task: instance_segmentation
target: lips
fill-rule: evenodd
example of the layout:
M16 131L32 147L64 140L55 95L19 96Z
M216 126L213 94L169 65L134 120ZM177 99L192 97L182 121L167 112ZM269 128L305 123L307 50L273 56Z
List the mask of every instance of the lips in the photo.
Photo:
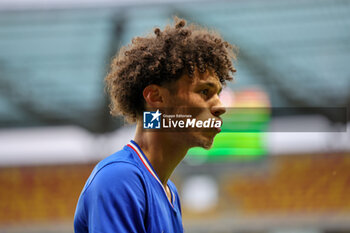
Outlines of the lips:
M219 133L222 131L221 128L222 127L218 127L216 128L215 128L218 134ZM217 118L219 119L215 119L221 122L220 126L221 125L222 126L223 122L221 118Z

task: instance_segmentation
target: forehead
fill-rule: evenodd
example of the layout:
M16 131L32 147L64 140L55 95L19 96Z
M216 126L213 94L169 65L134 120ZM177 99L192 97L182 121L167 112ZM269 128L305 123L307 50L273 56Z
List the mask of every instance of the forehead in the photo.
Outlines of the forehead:
M222 86L217 75L216 75L215 71L211 69L207 69L204 73L199 72L199 70L195 68L195 71L192 77L191 77L187 75L183 75L178 81L178 87L183 88L187 87L189 88L204 84L212 84L210 85L215 86L219 89L223 88L222 87Z

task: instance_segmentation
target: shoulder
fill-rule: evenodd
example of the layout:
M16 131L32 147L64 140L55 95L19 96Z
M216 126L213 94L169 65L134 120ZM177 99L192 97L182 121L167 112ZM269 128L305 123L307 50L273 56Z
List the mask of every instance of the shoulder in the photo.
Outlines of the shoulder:
M127 186L134 185L143 185L145 180L143 173L133 155L131 151L127 147L123 147L125 148L109 156L98 163L93 170L85 185L83 193L87 192L87 191L92 189L97 192L100 190L104 190L120 188Z
M147 195L147 185L143 175L139 168L134 164L119 161L117 162L110 163L99 170L82 194L86 208L92 211L98 209L110 208L111 206L125 213L126 206L133 206L137 209L144 210L147 200L146 193Z
M101 232L142 232L138 230L129 230L137 227L141 229L143 225L138 225L138 218L143 220L147 206L146 187L143 175L138 167L134 164L124 161L118 161L109 163L99 169L80 197L75 217L75 225L78 229L80 223L83 222L83 225L88 226L89 230Z
M135 185L137 186L144 185L144 177L141 171L136 164L124 161L116 161L107 164L96 171L96 173L92 175L90 182L87 185L86 190L92 189L96 191L109 190L111 189L115 191L124 187L131 187Z

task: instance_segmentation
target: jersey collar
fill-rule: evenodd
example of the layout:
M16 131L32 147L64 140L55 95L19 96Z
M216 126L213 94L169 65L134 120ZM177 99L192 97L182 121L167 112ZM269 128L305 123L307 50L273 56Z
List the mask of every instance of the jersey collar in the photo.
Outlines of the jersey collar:
M167 196L164 187L161 182L151 164L148 159L143 152L139 146L135 141L131 140L130 139L130 143L126 145L128 146L133 150L134 150L140 159L143 164L146 168L151 174L158 182L161 186L166 196ZM172 202L171 202L168 200L172 207L174 208L172 201L173 202L174 202L175 196L174 194L168 185L171 195Z

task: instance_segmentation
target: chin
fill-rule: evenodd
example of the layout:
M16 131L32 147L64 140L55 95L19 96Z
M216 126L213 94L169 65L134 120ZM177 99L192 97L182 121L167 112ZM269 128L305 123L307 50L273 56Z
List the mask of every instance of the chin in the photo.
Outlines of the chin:
M195 137L193 139L193 147L201 147L208 150L209 149L212 147L214 139L215 136L199 135L195 135Z

